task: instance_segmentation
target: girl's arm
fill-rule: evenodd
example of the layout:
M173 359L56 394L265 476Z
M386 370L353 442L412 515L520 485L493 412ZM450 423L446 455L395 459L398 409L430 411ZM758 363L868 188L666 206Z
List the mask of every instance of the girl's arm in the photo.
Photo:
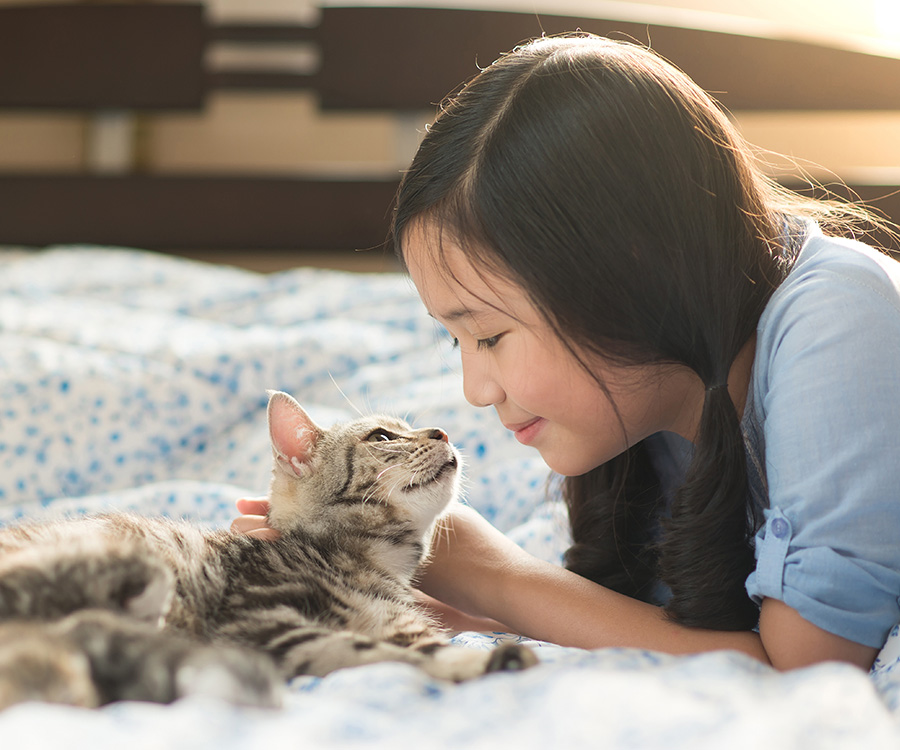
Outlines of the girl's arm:
M554 643L585 648L634 647L676 654L684 654L720 650L737 650L783 670L831 660L844 661L868 670L878 650L835 636L802 619L795 611L776 599L763 600L759 633L710 631L683 627L666 618L661 608L616 593L557 566L530 556L470 508L460 506L446 521L448 532L438 534L433 557L421 581L425 602L453 629L487 630L501 629ZM272 540L280 535L266 524L267 499L240 499L236 505L243 515L234 521L231 530Z
M661 608L618 594L557 566L531 557L469 508L459 508L448 521L450 533L439 535L434 557L421 583L424 591L438 599L473 615L492 618L527 636L564 645L591 648L620 646L643 648L676 654L683 654L719 650L737 650L782 670L828 660L846 661L867 669L875 658L876 650L846 640L811 625L780 601L768 599L763 604L759 634L752 632L722 632L683 627L666 618Z

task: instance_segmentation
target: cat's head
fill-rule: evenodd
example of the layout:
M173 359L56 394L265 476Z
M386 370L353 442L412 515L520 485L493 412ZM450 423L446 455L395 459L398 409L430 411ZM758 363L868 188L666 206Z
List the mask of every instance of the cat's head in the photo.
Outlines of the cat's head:
M273 477L270 488L269 524L283 533L299 528L310 534L330 534L337 530L358 528L363 532L385 527L412 532L426 547L436 520L457 496L460 470L460 457L444 432L433 428L413 429L405 421L383 416L368 416L324 429L317 425L292 397L283 392L270 392L268 419L274 458Z

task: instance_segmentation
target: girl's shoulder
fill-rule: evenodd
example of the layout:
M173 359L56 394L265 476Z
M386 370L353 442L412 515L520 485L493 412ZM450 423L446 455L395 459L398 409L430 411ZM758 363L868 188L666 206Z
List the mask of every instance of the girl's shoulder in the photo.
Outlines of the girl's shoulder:
M900 369L900 262L859 242L812 233L806 240L791 271L773 295L758 323L754 372L754 399L762 409L774 387L807 390L809 383L830 380L835 394L847 390L847 384L865 382L873 375L896 380Z
M836 334L842 330L859 334L861 327L896 329L900 334L900 261L859 241L825 236L816 230L812 230L803 245L790 272L771 298L758 324L758 346L776 348L785 338L815 332L819 336L830 331Z
M812 227L789 274L773 295L762 321L780 306L833 304L846 297L864 302L875 295L900 309L900 261L859 241L843 238L826 236Z

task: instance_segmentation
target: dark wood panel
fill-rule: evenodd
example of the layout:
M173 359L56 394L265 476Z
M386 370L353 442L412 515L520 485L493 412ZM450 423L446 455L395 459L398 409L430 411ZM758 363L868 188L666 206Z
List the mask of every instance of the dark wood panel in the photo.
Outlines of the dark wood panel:
M102 176L0 174L0 245L42 246L51 244L90 243L168 250L173 249L345 250L379 248L386 240L397 181L388 179L377 181L338 181L242 176L225 177L205 176L106 177ZM856 185L831 188L835 194L864 200L895 222L900 222L900 187L880 185ZM884 235L875 235L874 240L897 252L900 247Z
M205 87L203 57L206 38L202 4L175 4L51 5L0 7L0 103L3 107L52 108L156 108L197 109L202 106Z
M308 74L287 71L267 70L222 70L208 73L207 80L209 88L251 91L288 91L305 90L310 88L310 78Z
M39 246L62 243L90 243L160 249L366 249L382 245L387 235L397 181L326 181L264 177L130 176L28 175L0 174L0 244Z
M900 109L900 59L812 44L616 20L524 13L423 8L323 8L320 26L208 25L200 3L21 5L0 8L0 105L7 107L138 108L150 107L199 108L206 86L286 88L314 87L326 108L419 109L434 104L503 52L528 38L578 29L647 43L681 67L732 109ZM203 70L203 53L208 40L248 43L318 43L323 64L317 75L237 75L207 78Z
M274 43L313 42L317 40L317 28L291 24L245 24L225 23L214 25L210 28L208 37L211 42L217 42L221 41L257 44Z
M900 109L900 59L804 43L605 19L580 18L539 14L414 8L328 8L324 8L318 33L323 65L314 83L324 108L421 108L437 102L486 65L522 41L537 36L577 30L652 43L653 48L678 65L731 109L793 110L802 109Z

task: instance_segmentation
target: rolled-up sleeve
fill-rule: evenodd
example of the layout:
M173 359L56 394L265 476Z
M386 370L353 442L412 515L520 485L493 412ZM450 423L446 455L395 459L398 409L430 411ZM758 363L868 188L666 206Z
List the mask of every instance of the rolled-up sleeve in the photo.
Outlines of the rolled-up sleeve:
M792 526L780 508L774 508L768 515L767 522L757 535L757 569L748 579L747 590L757 602L767 597L783 601L807 620L830 632L872 647L882 646L891 628L900 621L900 606L897 595L900 579L895 568L849 556L827 546L811 547L792 547Z
M760 322L753 388L765 440L765 461L769 506L755 539L757 567L747 580L747 591L756 602L769 597L785 602L805 619L827 631L868 646L881 647L893 626L900 621L900 301L896 275L889 264L871 256L853 254L839 262L810 262L775 297ZM829 247L834 241L817 240Z

